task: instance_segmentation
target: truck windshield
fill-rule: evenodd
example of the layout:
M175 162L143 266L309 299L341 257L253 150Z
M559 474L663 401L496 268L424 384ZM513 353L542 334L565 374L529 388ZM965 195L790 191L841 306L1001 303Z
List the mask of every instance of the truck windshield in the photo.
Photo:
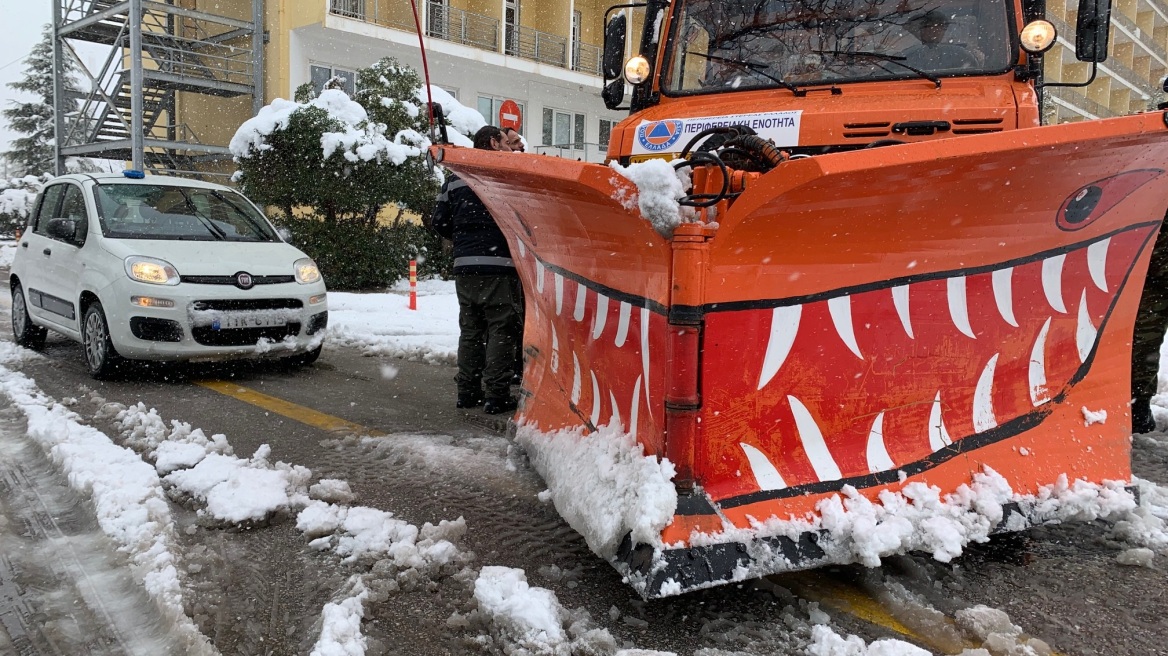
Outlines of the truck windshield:
M1006 0L969 0L954 2L927 0L677 0L662 88L668 93L711 93L737 89L775 88L879 80L921 78L933 80L948 76L996 73L1007 71L1015 63Z

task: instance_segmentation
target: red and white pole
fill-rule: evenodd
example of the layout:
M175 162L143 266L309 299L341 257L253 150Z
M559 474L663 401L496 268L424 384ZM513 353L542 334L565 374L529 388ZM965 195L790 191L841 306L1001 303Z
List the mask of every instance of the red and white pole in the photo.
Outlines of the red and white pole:
M416 260L411 260L409 264L409 275L410 289L408 310L417 310L417 298L416 294L417 286L417 267Z

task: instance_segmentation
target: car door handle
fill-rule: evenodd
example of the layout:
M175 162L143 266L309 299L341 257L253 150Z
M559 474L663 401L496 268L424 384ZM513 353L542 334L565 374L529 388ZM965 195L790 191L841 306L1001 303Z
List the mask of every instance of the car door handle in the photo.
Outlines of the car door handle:
M47 256L51 255L51 250L50 248L46 248L43 250L43 254Z

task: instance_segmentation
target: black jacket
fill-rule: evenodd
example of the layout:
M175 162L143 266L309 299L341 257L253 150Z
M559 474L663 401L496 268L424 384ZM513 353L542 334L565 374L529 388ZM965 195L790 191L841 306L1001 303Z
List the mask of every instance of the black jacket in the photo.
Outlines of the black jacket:
M453 241L454 271L455 275L517 275L505 237L486 207L469 186L455 175L448 172L431 219L431 228L442 237Z

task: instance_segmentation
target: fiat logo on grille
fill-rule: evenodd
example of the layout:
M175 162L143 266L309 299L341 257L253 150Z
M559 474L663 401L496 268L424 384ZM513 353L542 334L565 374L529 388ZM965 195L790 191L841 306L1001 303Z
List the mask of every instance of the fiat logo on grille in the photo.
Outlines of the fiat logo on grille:
M240 272L235 275L236 286L242 289L250 289L254 284L254 280L252 275L246 272Z

